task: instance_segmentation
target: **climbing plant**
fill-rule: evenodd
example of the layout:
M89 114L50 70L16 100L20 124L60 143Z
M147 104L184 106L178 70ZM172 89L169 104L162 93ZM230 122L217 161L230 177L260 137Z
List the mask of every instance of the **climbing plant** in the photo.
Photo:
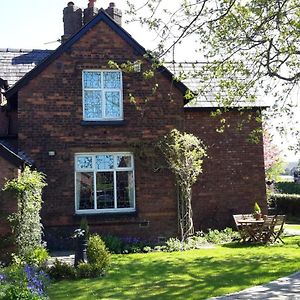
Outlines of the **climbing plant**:
M21 256L25 256L36 248L41 246L42 242L42 227L40 215L40 212L42 204L42 189L47 185L45 181L45 175L26 166L25 168L18 178L7 181L3 189L13 191L17 197L17 211L10 216L9 219L12 223L14 238L18 254Z
M178 189L178 199L179 221L180 231L182 241L186 240L186 238L194 233L193 217L191 201L192 199L192 186L196 181L199 175L203 170L202 168L203 160L206 156L206 147L201 140L191 134L181 132L175 129L173 129L170 133L163 137L163 138L158 144L159 149L163 154L166 160L168 166L175 176L176 181L176 185Z

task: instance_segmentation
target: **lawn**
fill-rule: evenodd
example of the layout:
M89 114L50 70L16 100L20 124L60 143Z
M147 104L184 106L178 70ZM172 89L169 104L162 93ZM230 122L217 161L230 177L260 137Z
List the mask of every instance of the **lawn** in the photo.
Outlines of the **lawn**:
M298 224L285 224L284 227L286 229L295 230L299 230L300 232L300 225Z
M183 252L165 253L159 252L147 254L113 255L112 259L113 263L108 273L104 278L57 282L52 284L49 289L50 299L57 300L64 299L72 299L79 300L87 299L91 300L96 299L125 300L134 299L206 299L211 297L241 290L251 286L267 282L300 270L300 237L285 238L286 244L278 246L244 246L237 244L218 246L213 249L202 249Z

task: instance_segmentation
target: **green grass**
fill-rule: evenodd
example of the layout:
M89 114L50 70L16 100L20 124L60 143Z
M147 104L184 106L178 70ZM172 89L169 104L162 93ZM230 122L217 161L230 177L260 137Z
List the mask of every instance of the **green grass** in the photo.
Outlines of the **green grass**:
M88 300L99 299L121 300L138 299L206 299L210 297L238 291L248 287L267 282L300 270L300 237L285 238L286 244L278 246L246 246L235 244L220 246L213 249L202 249L183 252L122 255L112 255L113 263L109 272L104 278L67 281L63 281L52 284L49 289L50 299L56 300L63 299Z
M298 224L285 224L284 227L286 229L295 230L299 230L300 232L300 225Z

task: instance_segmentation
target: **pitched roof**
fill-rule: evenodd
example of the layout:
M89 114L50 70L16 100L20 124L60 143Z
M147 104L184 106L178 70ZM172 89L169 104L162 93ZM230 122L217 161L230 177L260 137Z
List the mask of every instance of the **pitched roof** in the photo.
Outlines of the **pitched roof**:
M0 49L0 78L7 80L10 87L12 86L25 75L30 71L43 60L53 51L49 50L25 49L13 49L7 48L5 49Z
M15 94L18 90L24 86L35 77L40 74L43 70L76 42L92 28L101 21L103 21L122 38L138 53L143 56L147 53L146 49L139 44L132 36L119 25L101 8L96 16L88 23L84 26L75 34L71 37L64 43L55 50L44 60L34 68L25 75L10 88L5 94L7 98L8 98ZM169 80L173 80L173 74L169 70L162 66L158 69L162 74L166 76ZM181 82L175 81L174 84L182 93L183 97L188 89L186 85Z
M18 152L18 150L5 140L0 140L0 155L5 159L10 162L17 167L21 167L25 164L31 166L33 165L33 161L28 158L24 152Z
M172 71L175 76L179 76L183 75L188 78L181 80L190 90L190 91L194 92L197 96L184 106L187 108L216 108L225 106L219 101L217 101L215 95L219 92L218 88L219 84L218 79L213 79L213 81L207 84L206 80L199 76L195 76L197 73L197 66L207 64L204 62L198 62L194 63L190 62L184 62L180 63L176 62L169 62L164 65ZM234 108L264 107L268 107L269 105L264 98L258 95L258 99L252 102L243 100L243 99L235 101L228 106ZM199 95L197 91L202 88L204 88L205 92ZM198 66L198 70L200 69Z

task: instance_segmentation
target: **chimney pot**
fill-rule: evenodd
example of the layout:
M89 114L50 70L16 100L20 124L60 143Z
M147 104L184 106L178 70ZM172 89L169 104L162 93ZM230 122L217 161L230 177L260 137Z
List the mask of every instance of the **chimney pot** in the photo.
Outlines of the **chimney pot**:
M122 22L122 11L119 9L115 7L115 3L114 2L110 2L112 3L109 3L109 7L105 10L108 15L117 23L121 26Z

